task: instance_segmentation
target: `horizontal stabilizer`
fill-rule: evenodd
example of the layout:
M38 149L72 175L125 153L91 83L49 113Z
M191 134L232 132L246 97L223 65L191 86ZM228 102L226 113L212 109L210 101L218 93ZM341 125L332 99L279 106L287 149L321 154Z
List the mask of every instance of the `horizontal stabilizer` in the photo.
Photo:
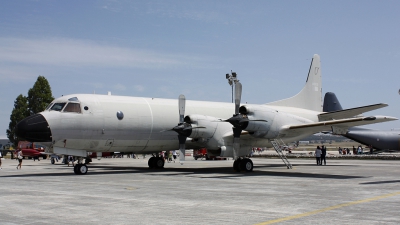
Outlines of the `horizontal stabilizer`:
M398 119L394 117L384 116L371 116L369 117L365 117L351 118L335 120L319 122L306 124L296 125L287 125L282 128L280 132L281 137L292 137L297 136L304 133L316 133L324 131L331 130L333 126L338 126L342 129L346 129L350 127L357 126L365 125L391 121Z
M338 111L322 113L318 115L319 119L319 121L323 121L336 120L353 117L361 114L365 112L367 112L381 108L388 106L388 104L380 103L381 104L377 104L359 107L342 110Z

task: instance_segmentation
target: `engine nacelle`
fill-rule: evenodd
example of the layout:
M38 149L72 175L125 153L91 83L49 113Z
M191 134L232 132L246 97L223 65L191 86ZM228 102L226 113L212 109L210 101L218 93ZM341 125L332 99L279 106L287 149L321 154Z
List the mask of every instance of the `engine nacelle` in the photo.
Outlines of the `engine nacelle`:
M245 123L248 123L243 125L244 130L248 131L249 133L255 137L263 137L267 136L269 132L274 121L274 119L277 113L277 111L265 106L255 105L244 105L239 108L239 113L246 115L249 120L249 121Z
M215 132L218 125L218 119L214 117L206 116L205 115L193 114L194 115L189 115L184 118L184 122L191 124L192 128L192 131L189 137L193 139L194 141L205 142L213 136Z

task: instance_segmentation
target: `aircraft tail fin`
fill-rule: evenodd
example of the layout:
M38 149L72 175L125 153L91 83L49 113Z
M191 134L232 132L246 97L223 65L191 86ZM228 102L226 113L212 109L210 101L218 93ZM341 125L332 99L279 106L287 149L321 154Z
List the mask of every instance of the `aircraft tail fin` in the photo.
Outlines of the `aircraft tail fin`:
M336 93L331 92L327 92L325 95L323 105L323 112L332 112L339 111L343 110L343 109L340 103L335 94Z
M266 104L268 105L281 106L301 108L321 112L322 110L322 83L320 65L320 58L318 54L314 54L310 67L308 75L305 86L303 88L299 93L292 97L285 99L269 103Z

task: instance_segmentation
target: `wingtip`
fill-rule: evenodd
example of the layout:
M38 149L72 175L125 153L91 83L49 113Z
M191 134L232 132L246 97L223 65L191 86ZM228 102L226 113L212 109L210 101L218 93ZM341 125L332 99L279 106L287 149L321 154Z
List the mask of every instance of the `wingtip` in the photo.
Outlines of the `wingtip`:
M391 121L398 120L398 118L389 116L385 116L379 115L381 116L376 116L375 115L376 119L381 120Z

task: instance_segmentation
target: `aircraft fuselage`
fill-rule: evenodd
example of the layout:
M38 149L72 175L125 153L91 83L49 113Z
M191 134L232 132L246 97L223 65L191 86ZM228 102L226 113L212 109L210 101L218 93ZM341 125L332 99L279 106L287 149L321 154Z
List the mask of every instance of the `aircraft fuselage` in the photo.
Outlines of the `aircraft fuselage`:
M177 134L171 129L179 123L178 106L178 101L174 99L146 98L104 95L80 94L64 96L53 101L46 110L40 113L47 121L51 136L47 141L47 145L57 149L75 149L93 152L121 152L152 153L160 151L179 149ZM211 150L217 150L224 146L231 146L232 124L220 121L231 117L234 110L234 104L230 103L197 101L187 101L186 113L194 125L206 128L194 129L186 144L188 149L200 147L205 147ZM277 106L255 105L245 105L253 111L248 115L250 120L253 117L266 120L262 124L252 123L257 132L249 132L242 134L241 149L248 150L255 146L270 146L269 139L280 137L280 128L285 124L303 124L319 120L317 116L318 112L303 109ZM310 134L306 133L295 138L285 137L289 141L296 140ZM226 154L230 155L229 148Z

